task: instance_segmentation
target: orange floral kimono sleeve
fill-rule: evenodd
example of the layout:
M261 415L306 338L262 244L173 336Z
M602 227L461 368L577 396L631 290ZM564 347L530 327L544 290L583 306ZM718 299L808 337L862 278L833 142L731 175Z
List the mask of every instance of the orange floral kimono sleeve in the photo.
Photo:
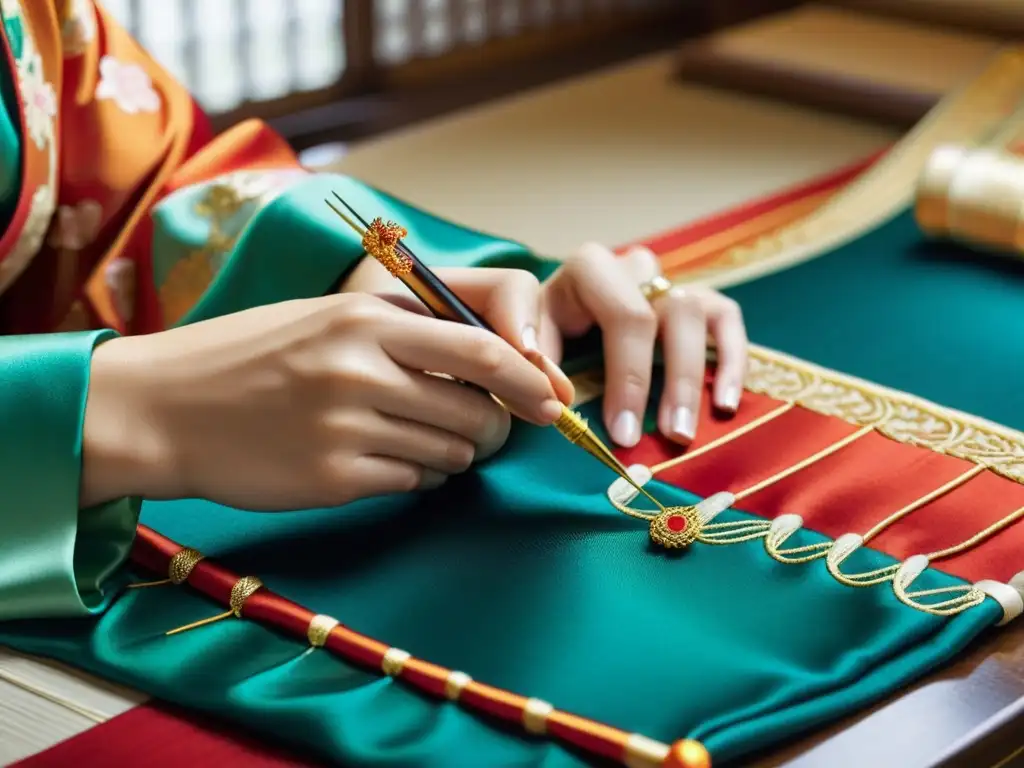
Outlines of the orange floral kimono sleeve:
M238 236L265 205L290 187L309 178L286 143L260 121L245 122L215 138L189 93L146 53L103 8L101 3L87 0L3 0L6 63L15 76L20 153L16 160L20 177L16 208L0 244L0 328L9 335L106 327L122 333L153 332L182 321L207 290L233 252ZM351 265L351 254L332 260L321 257L290 267L306 271L311 293L326 292Z
M318 179L302 170L284 142L260 122L245 123L215 139L188 92L173 80L93 0L2 0L0 79L0 317L0 513L0 620L95 614L108 606L134 538L140 506L138 499L119 499L92 509L80 509L83 422L93 348L120 333L144 333L262 303L326 294L361 256L357 241L339 249L337 221L283 221L275 207L306 210L290 197Z

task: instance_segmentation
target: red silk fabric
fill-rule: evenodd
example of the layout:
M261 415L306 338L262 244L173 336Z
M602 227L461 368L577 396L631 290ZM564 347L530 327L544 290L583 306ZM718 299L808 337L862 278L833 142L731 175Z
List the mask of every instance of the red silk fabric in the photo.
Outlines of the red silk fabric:
M17 768L108 768L143 765L147 768L181 768L185 766L228 768L319 768L325 764L296 755L220 723L209 717L181 711L159 703L150 703L135 708L104 723L17 763Z

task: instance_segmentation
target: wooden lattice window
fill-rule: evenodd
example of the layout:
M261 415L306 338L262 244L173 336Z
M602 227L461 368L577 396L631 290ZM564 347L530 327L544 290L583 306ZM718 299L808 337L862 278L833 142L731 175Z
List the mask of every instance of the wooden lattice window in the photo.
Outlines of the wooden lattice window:
M305 91L314 91L337 83L346 66L342 26L342 0L103 0L107 10L130 30L146 49L188 87L205 109L215 113L226 112L246 102L262 102Z

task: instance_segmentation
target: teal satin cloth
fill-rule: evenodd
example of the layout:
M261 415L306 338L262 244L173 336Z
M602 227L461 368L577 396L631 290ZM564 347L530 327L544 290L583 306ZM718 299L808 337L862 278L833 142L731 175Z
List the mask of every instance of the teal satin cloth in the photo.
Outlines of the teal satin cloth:
M759 542L719 547L698 545L680 558L651 551L645 525L612 509L604 494L612 476L553 431L519 425L501 456L434 493L362 502L342 509L272 515L235 512L199 500L145 504L142 522L223 562L237 573L258 575L273 590L394 646L514 692L544 699L563 709L666 741L686 736L701 738L717 760L737 757L868 703L952 656L1001 614L992 601L949 620L899 605L889 588L853 589L834 582L821 563L791 567L770 560ZM379 766L571 766L584 761L555 744L491 725L453 705L424 698L397 682L359 669L246 621L231 620L169 638L162 631L217 613L220 608L184 589L166 587L127 593L99 621L8 627L0 640L27 651L60 658L167 699L229 717L343 763ZM857 571L890 564L889 557L858 552ZM668 486L656 490L667 503L690 503L694 497ZM919 586L926 589L960 582L930 571ZM821 539L801 532L799 545Z
M273 302L325 294L363 255L359 235L346 224L325 203L337 193L368 221L378 216L398 222L410 231L404 241L423 261L433 267L458 266L494 266L529 269L543 275L555 270L557 263L536 258L523 245L465 228L432 216L349 177L321 173L301 183L269 203L254 218L209 289L182 322L189 323ZM187 209L179 211L183 219L191 214ZM179 213L164 211L163 215Z
M870 233L819 258L726 291L742 305L752 341L801 358L1024 431L1024 334L1019 330L1024 313L1024 261L1014 257L979 253L955 244L931 241L923 236L909 210Z
M100 612L116 594L119 567L128 555L133 540L139 507L137 501L121 500L81 512L78 507L82 445L81 429L88 389L88 368L94 346L116 335L110 331L75 334L52 334L36 337L0 336L0 363L3 367L3 387L0 393L3 437L0 441L0 487L4 488L0 510L0 618L29 616L44 617Z
M615 512L604 494L613 476L550 430L517 425L503 453L435 492L366 501L343 508L284 514L250 514L195 500L145 504L141 521L241 573L257 575L275 592L429 661L466 672L483 682L549 701L559 708L668 742L687 736L704 740L717 761L736 759L867 704L943 663L998 620L1002 613L993 600L948 619L900 605L887 585L858 590L835 583L820 562L798 567L774 562L757 542L717 547L698 545L677 557L650 550L645 524ZM587 762L580 754L417 694L403 685L247 621L229 620L170 638L162 632L221 610L186 588L164 587L125 593L98 619L19 623L0 626L0 643L63 660L186 706L216 713L340 763L379 766L571 766ZM942 369L933 346L911 346L924 331L885 323L868 287L902 280L906 294L925 278L910 268L913 249L905 219L898 219L863 240L822 259L732 291L743 301L755 340L964 408L968 387L914 373ZM283 298L319 283L326 269L309 267L307 283L282 254L309 249L313 259L344 261L359 245L321 201L335 188L366 215L397 219L410 229L409 243L432 264L515 264L548 270L520 246L438 221L348 179L316 178L273 202L260 216L193 319ZM859 571L890 565L889 557L867 549L856 552L848 566ZM926 589L963 583L929 570L916 585ZM920 309L947 307L953 293L913 298ZM665 502L693 502L685 490L657 487ZM921 259L919 271L942 271L950 262ZM799 531L794 546L821 540L814 532ZM966 366L982 366L977 346ZM586 408L597 424L600 403ZM826 291L834 304L818 306Z

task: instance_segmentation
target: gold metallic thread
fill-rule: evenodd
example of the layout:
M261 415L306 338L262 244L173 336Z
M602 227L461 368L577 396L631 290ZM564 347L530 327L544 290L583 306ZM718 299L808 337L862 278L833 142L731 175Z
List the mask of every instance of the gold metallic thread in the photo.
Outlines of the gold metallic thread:
M197 564L204 559L204 555L200 552L192 548L183 548L171 558L169 565L168 572L170 581L176 585L180 585L186 582Z
M239 579L232 587L229 599L230 610L220 614L170 630L164 633L168 636L178 634L232 617L241 618L245 603L252 595L264 586L263 582L256 577L248 576Z
M229 605L233 613L236 618L242 618L242 614L245 602L257 591L264 586L263 582L255 576L247 576L238 580L232 587L229 599Z
M311 619L307 631L307 638L311 646L317 648L322 648L326 643L333 629L341 624L338 620L328 615L318 614Z
M951 145L944 145L936 148L929 157L919 179L915 203L915 216L919 225L927 234L1012 253L1024 253L1024 160L1004 150Z
M581 447L627 482L635 489L651 501L662 512L666 511L665 506L632 478L627 470L611 451L596 435L589 427L587 420L568 407L563 405L562 413L553 426L570 442Z

